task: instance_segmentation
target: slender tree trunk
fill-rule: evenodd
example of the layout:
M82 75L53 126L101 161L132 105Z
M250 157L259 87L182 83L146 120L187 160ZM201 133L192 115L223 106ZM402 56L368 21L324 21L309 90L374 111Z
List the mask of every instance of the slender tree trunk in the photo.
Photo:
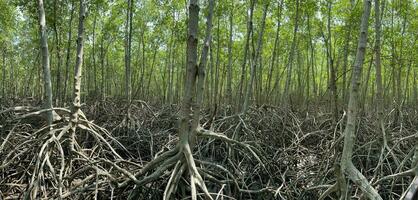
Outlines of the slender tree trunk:
M418 105L418 89L417 84L418 86L417 75L417 71L415 68L414 73L414 81L413 88L414 96L414 100L412 102L413 104Z
M403 101L403 103L407 102L409 96L409 92L408 92L410 88L409 81L412 65L412 58L409 59L409 64L407 70L406 78L405 82L405 86L404 91L402 103Z
M47 40L46 24L44 7L43 0L38 0L39 22L40 26L41 44L42 64L43 68L44 86L44 107L47 109L52 109L46 112L48 125L51 125L53 121L52 100L52 89L51 78L50 69L49 56Z
M200 110L203 103L203 97L205 73L205 69L207 62L207 58L210 45L212 36L211 35L212 24L212 20L214 5L214 0L209 0L209 12L207 17L206 26L206 34L201 55L200 62L198 66L197 74L196 75L198 79L197 82L196 99L196 103L193 112L193 126L192 131L197 129L200 125L199 123L200 117Z
M210 44L209 51L209 60L210 76L210 81L211 89L210 87L211 92L210 97L210 105L214 105L214 98L215 80L216 76L215 74L213 52L213 40Z
M407 20L407 16L405 15L403 19L402 26L402 30L400 40L399 59L398 57L397 63L399 63L399 66L396 75L397 75L396 80L397 81L396 86L396 91L397 97L396 95L397 108L395 111L395 115L394 126L398 125L402 122L402 118L401 111L403 106L402 87L402 80L403 76L402 73L404 65L403 54L404 35L405 33Z
M85 2L82 0L80 0L79 15L78 33L77 40L77 54L76 61L74 69L74 79L73 98L71 120L70 127L71 125L70 132L70 153L75 147L75 136L76 128L79 122L79 114L81 111L81 81L82 77L83 55L83 51L84 43L83 45L84 31L84 20L86 16Z
M226 93L227 99L227 104L232 105L232 76L233 78L232 71L232 58L233 38L233 14L234 8L233 10L234 4L234 0L231 1L232 4L230 9L229 22L229 34L228 53L228 58L227 85L227 89Z
M305 57L306 66L305 83L305 91L301 91L304 92L305 92L305 97L303 100L303 105L306 105L306 110L309 106L310 94L310 67L309 52L309 41L305 41L306 43L306 55L304 55ZM302 60L305 58L301 58Z
M338 103L337 105L338 97L337 91L336 76L336 70L334 64L334 59L332 53L333 52L332 45L331 24L331 18L332 18L331 14L332 4L332 0L328 0L328 16L327 23L328 37L327 42L328 48L327 52L328 56L328 61L330 72L330 83L329 83L331 94L330 98L331 102L331 105L333 113L334 122L337 122L338 118Z
M154 69L155 65L155 61L157 52L156 47L153 54L153 56L151 64L151 69L149 73L147 85L147 90L146 88L147 94L147 96L150 97L151 95L150 89L151 81L152 78L155 70Z
M342 75L342 98L344 102L346 102L347 96L347 75L348 69L347 71L348 65L348 58L350 46L351 34L352 21L351 17L352 15L351 13L347 20L346 25L346 33L344 41L343 52L343 56Z
M243 107L240 107L243 99L243 91L244 85L246 78L246 69L247 57L249 53L249 49L251 34L252 36L253 26L253 21L252 23L253 17L253 13L255 4L255 0L250 0L250 7L248 19L247 24L247 30L245 43L243 59L241 69L241 75L238 93L237 96L239 100L237 102L237 109L243 109Z
M192 119L192 111L193 97L196 91L196 79L199 74L199 85L203 88L204 74L204 65L206 61L205 55L202 55L201 64L198 68L197 59L198 33L199 11L199 7L198 0L190 0L189 7L188 35L187 40L187 68L185 84L184 97L180 110L181 114L179 122L180 125L178 134L179 136L179 146L183 156L182 161L184 158L188 167L191 180L192 199L197 199L196 192L196 188L195 184L197 183L209 199L212 199L209 194L202 178L196 168L196 165L193 156L192 151L194 144L194 140L199 117L199 105L195 110L195 114ZM207 34L210 40L211 17L213 12L209 11ZM205 53L211 41L206 40L204 49ZM199 90L197 94L198 99L202 97L203 91ZM208 2L209 4L213 11L213 0ZM191 127L189 124L190 120L193 120L194 117L194 121Z
M95 43L96 45L95 39L96 41L96 30L97 14L94 14L93 26L92 37L92 53L93 71L93 80L94 90L93 95L97 95L98 88L97 81L97 73L96 58Z
M344 145L340 164L341 174L344 180L346 177L351 179L363 192L369 199L376 200L383 200L380 196L358 169L353 165L352 159L356 135L355 136L357 118L358 106L359 92L361 80L361 73L364 60L367 43L368 22L370 14L371 0L364 0L363 12L361 21L361 25L356 58L353 68L350 95L348 107L347 120L346 127L344 131ZM340 194L345 195L347 194L346 187L344 184L340 184Z
M276 67L278 71L280 71L281 70L277 67L278 65L279 67L279 62L278 53L280 45L280 32L281 24L282 6L283 2L284 1L280 0L278 4L277 24L273 50L272 55L272 59L268 76L267 81L267 100L269 104L271 102L270 97L272 92L271 85L274 70ZM276 66L276 56L277 58L277 63L278 63L277 66ZM279 77L276 77L276 81L277 79Z
M146 54L145 37L145 28L143 28L143 30L141 32L141 43L139 44L142 44L142 54L141 71L140 79L141 91L140 89L143 98L145 93L145 92L148 93L149 91L144 90L147 89L143 86L145 86L144 82L145 78L145 69L146 59L145 52Z
M55 49L57 60L57 64L56 83L56 92L55 99L57 103L62 99L61 84L61 66L62 62L61 55L61 41L60 34L59 34L56 22L57 20L56 16L57 8L57 0L55 0L54 3L54 17L55 19L53 24L53 28L55 36Z
M364 112L366 108L367 97L368 91L368 87L371 74L371 71L374 59L373 55L372 54L370 61L368 69L367 68L367 73L365 79L364 88L361 103L360 101L360 106L361 112Z
M131 83L131 68L130 64L131 58L131 47L132 27L132 0L127 0L128 2L127 12L126 17L125 38L125 95L129 104L131 101L131 92L132 88Z
M10 64L10 75L9 82L10 92L9 92L12 98L12 99L16 98L16 86L15 73L14 75L15 68L13 62L14 60L13 49L14 48L10 49L9 60ZM44 91L43 92L41 87L41 94L43 95L39 95L42 97L42 100L45 100L45 95L43 94L47 94ZM43 86L44 90L45 90L45 87L44 87ZM45 86L45 83L44 85Z
M299 0L296 0L296 12L294 21L294 25L293 38L289 55L289 57L287 65L287 74L285 86L284 91L282 98L282 102L286 101L285 103L287 104L289 100L288 97L289 97L289 93L292 76L292 69L294 57L295 47L296 49L297 36L299 21Z
M63 100L65 101L67 98L67 88L69 77L69 72L71 48L72 38L72 25L73 17L75 9L74 2L73 4L71 0L71 7L69 23L68 37L66 55L66 64L64 82L64 86L63 91L64 89Z
M100 60L101 76L101 80L100 85L101 83L100 90L100 96L102 100L104 100L106 96L105 93L105 68L104 70L105 66L104 63L105 59L104 44L104 39L106 34L103 34L101 38L100 45ZM104 32L103 30L102 32Z
M3 46L2 56L3 54L2 59L3 57L2 64L2 95L3 103L6 99L6 50L5 45L3 42L3 44L4 48Z
M217 33L216 35L217 39L216 58L215 71L214 96L214 107L216 108L219 102L220 98L218 97L219 91L219 81L220 77L219 73L220 67L220 45L221 41L220 34L220 18L218 15L217 22Z
M269 3L265 3L263 13L259 35L258 34L257 48L251 64L250 79L249 83L247 84L246 93L242 110L241 112L244 113L246 112L249 106L249 102L252 94L254 78L255 78L256 74L255 75L257 61L260 55L262 44L264 31L265 25L265 21L268 10Z
M170 105L172 103L173 99L173 71L174 65L173 63L175 58L174 57L175 46L174 31L172 31L172 35L170 40L170 48L168 58L168 63L167 61L168 67L168 81L167 97L167 101Z

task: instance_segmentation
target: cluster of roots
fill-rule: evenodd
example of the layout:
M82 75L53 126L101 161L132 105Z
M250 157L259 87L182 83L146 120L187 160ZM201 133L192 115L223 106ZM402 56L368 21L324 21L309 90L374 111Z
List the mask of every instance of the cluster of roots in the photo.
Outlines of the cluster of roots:
M294 111L270 106L251 107L246 115L234 115L231 108L226 107L215 110L208 109L202 111L202 126L195 131L198 137L192 148L180 144L177 135L177 117L178 109L176 105L164 106L150 105L141 101L137 101L130 105L130 115L123 114L126 108L113 101L92 102L82 108L85 114L80 113L80 121L76 126L76 136L73 140L68 134L71 127L68 108L56 108L55 111L61 116L61 120L54 122L51 127L47 126L43 116L44 110L30 106L13 107L5 104L0 110L0 198L5 199L166 199L172 198L178 199L196 196L200 199L318 199L335 181L335 165L338 161L342 146L342 132L344 128L344 114L336 121L332 121L332 114L319 108ZM358 136L356 150L353 162L379 191L383 199L397 199L406 190L412 178L408 176L392 176L411 169L418 125L417 110L404 110L400 122L391 121L393 112L386 114L389 151L382 155L381 138L375 116L365 112L359 120ZM348 189L352 196L362 196L355 186Z

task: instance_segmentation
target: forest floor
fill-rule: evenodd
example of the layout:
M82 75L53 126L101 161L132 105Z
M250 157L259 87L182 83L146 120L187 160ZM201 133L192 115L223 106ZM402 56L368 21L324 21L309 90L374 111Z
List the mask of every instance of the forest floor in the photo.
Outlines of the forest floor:
M245 115L233 115L233 110L229 107L218 108L215 114L213 109L203 109L201 121L203 128L225 135L251 147L251 154L236 145L211 139L199 139L193 150L196 162L205 174L204 178L209 191L218 199L281 199L317 199L335 180L334 165L338 163L342 148L342 135L345 124L345 113L340 113L340 118L334 121L330 112L322 106L314 106L296 110L264 105L257 107L251 107ZM50 166L44 170L37 168L37 158L44 142L38 140L39 134L44 128L47 122L39 115L26 115L32 111L35 102L19 100L2 104L0 110L0 199L22 199L26 190L32 186L34 179L40 179L40 194L56 197L59 188L72 199L126 199L135 184L129 184L117 188L113 182L120 182L126 179L129 174L125 173L114 164L108 163L117 160L113 154L120 156L124 163L118 161L120 167L132 172L140 170L144 165L163 152L174 148L178 139L176 134L179 105L154 105L135 100L130 106L130 116L127 118L127 106L111 100L87 102L82 108L87 120L106 135L106 139L116 152L111 153L105 151L95 154L97 149L110 149L99 139L87 134L87 130L79 129L77 133L77 140L82 149L90 153L96 161L107 159L99 166L90 161L83 164L74 162L75 173L71 175L74 183L72 190L57 186L54 182L56 175L60 169L60 153L54 153L53 149L40 165ZM396 112L389 110L385 114L385 125L392 154L387 153L381 158L382 138L374 111L362 112L358 120L359 124L353 162L379 192L383 199L398 199L410 184L411 177L393 179L377 182L382 177L404 171L409 169L418 133L418 112L416 108L404 107L397 122L393 121ZM140 199L161 199L166 185L170 177L170 173L163 173L162 177L141 187ZM89 163L95 166L94 170L103 172L90 181L104 180L94 188L83 187L84 181L92 173L88 170L81 170ZM188 181L184 179L179 181L175 195L178 199L189 196ZM360 198L358 188L352 187L354 196ZM36 170L40 173L44 172L43 176L37 178L33 175ZM66 121L65 111L56 110ZM9 109L19 105L21 109ZM109 178L98 178L102 176Z

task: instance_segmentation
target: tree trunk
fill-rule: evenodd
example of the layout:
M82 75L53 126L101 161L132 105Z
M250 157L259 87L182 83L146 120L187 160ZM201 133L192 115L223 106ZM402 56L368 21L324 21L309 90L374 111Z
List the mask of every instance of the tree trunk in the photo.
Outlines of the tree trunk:
M368 87L371 74L371 70L373 65L374 60L374 56L372 55L370 59L369 66L367 69L367 73L365 77L364 89L363 90L362 99L360 103L360 109L363 114L366 108L366 105L368 93Z
M277 24L273 50L272 55L272 59L268 76L267 81L267 91L266 89L267 95L267 100L269 104L271 102L270 97L271 93L273 92L271 88L272 77L274 72L275 67L279 71L281 70L277 67L278 65L279 67L279 58L277 58L277 65L276 67L276 59L279 50L280 44L280 34L281 22L282 8L283 0L279 1L278 6ZM276 81L277 79L279 77L276 77Z
M3 60L2 61L2 99L4 103L6 99L6 49L4 43L3 44L4 48L3 46L2 56Z
M220 34L220 18L218 15L217 22L217 32L216 36L217 40L216 57L215 70L214 91L214 107L216 108L219 102L218 93L219 95L219 81L220 77L219 73L220 67L220 45L221 41Z
M132 88L131 83L131 68L130 64L131 58L131 48L132 28L132 0L127 0L128 2L127 13L126 17L125 38L125 95L129 104L131 101L131 92Z
M56 90L55 100L57 103L62 99L61 96L62 95L61 88L61 66L62 62L61 55L61 40L60 35L58 32L57 23L56 25L57 17L56 19L57 5L57 0L55 0L54 3L54 18L53 28L55 36L55 50L57 59L57 63L56 82Z
M207 197L211 199L203 180L196 168L196 165L191 150L193 148L196 132L196 124L198 126L200 102L197 102L194 115L192 119L192 109L193 99L196 89L196 78L199 76L198 86L203 87L204 77L204 65L206 61L207 49L209 47L210 41L211 18L213 10L213 0L209 1L210 9L207 23L208 27L207 30L207 35L204 48L202 52L202 57L200 65L197 64L198 29L199 15L199 9L198 0L190 0L189 7L188 35L187 40L187 68L184 95L180 111L181 113L179 124L180 124L179 131L179 146L187 163L191 180L192 195L192 199L197 199L196 194L196 189L194 184L198 184L205 193ZM203 91L198 88L197 96L201 101ZM195 120L194 121L191 127L189 124L190 120Z
M289 99L288 98L292 76L292 69L294 57L295 47L296 49L297 36L299 21L299 0L296 0L296 12L294 21L294 25L293 38L289 55L289 57L287 65L287 74L285 86L284 91L282 98L282 103L289 103Z
M51 125L53 121L52 100L52 89L51 78L50 69L49 56L47 40L46 24L44 7L43 0L38 0L39 21L40 25L41 44L42 64L43 68L44 88L44 108L48 109L52 109L46 112L48 125Z
M70 151L74 150L75 140L75 134L76 128L78 124L81 105L81 80L82 76L83 56L83 51L84 43L83 45L84 29L84 20L86 15L85 4L84 0L80 0L79 15L78 33L77 40L77 54L76 61L74 69L74 82L73 95L73 99L70 123L71 128L70 129Z
M93 80L94 90L93 95L97 95L98 88L97 83L97 74L96 57L95 45L96 35L96 30L97 14L94 14L93 26L92 37L92 53L93 71Z
M227 103L228 105L232 105L232 76L233 78L232 71L232 58L233 38L233 14L234 8L233 10L234 5L234 1L232 1L232 4L230 9L229 22L229 34L228 53L228 60L227 79L227 91L226 89Z
M418 89L417 84L418 86L417 75L417 71L415 68L414 73L414 82L413 87L414 97L414 101L413 99L412 104L418 105Z
M346 28L346 33L344 41L343 52L343 57L342 76L342 98L344 102L346 102L347 94L347 75L348 69L347 71L348 65L348 58L350 46L351 34L352 22L353 20L351 19L353 14L352 15L353 6L351 6L351 12L347 20L345 30Z
M63 100L65 101L67 98L67 88L69 76L70 56L71 52L72 34L72 25L73 17L75 9L74 3L71 3L71 7L69 23L68 37L66 55L66 64L64 82L64 86L63 91L64 89Z
M351 179L363 192L369 199L378 200L382 199L375 189L370 184L367 180L355 166L352 162L352 158L354 149L356 126L358 107L359 92L361 80L361 73L364 60L367 43L368 22L370 14L371 0L364 0L363 12L361 22L360 32L355 62L353 67L351 87L349 99L346 127L344 131L344 145L340 165L341 173L343 180L346 177ZM340 184L340 195L346 195L347 193L345 184Z
M196 75L198 79L197 82L196 98L196 102L195 106L193 110L193 124L192 131L196 130L200 125L199 123L200 117L200 110L203 103L203 97L205 73L205 69L207 62L207 58L210 45L212 36L211 35L212 24L212 20L214 5L214 0L209 0L209 12L207 17L206 26L206 34L201 55L200 62L198 66L198 70Z
M258 34L257 48L256 50L251 64L250 79L249 83L247 84L246 93L242 110L241 112L244 113L246 112L249 106L249 102L252 94L254 78L255 78L256 67L257 61L260 55L263 38L264 31L265 25L265 21L268 10L269 3L265 3L264 8L259 35Z
M253 13L255 4L255 0L250 0L250 8L249 15L247 23L247 30L245 43L243 59L241 69L241 75L238 93L237 96L238 97L237 106L236 108L242 110L241 104L243 96L243 91L244 85L246 78L246 68L247 58L249 50L250 40L252 34L253 24L252 19L253 21Z
M334 122L337 122L338 118L338 103L337 105L338 97L337 91L336 76L336 70L334 64L334 59L332 55L333 50L332 47L331 23L331 14L332 4L331 0L328 0L328 17L327 21L328 36L327 43L328 47L327 49L328 61L330 72L330 83L329 83L331 94L330 98L332 111L333 113Z
M105 68L104 70L105 66L104 63L105 59L104 44L104 39L106 34L104 33L101 38L100 45L100 60L101 76L101 80L100 85L101 83L100 90L100 96L102 100L104 100L106 96L105 95ZM104 32L104 31L105 30L101 31ZM104 28L104 25L103 26Z
M145 70L146 58L145 54L146 50L145 43L145 36L144 38L145 32L145 28L143 28L141 32L141 43L139 44L142 44L142 54L141 71L140 81L141 89L141 93L143 98L145 93L149 93L150 92L146 90L144 82L145 78Z

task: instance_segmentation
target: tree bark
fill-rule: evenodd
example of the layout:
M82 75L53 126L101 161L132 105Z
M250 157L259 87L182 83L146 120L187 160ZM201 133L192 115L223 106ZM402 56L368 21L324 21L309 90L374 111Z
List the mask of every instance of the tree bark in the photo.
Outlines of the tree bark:
M330 72L330 83L329 83L331 94L330 98L332 111L333 113L334 122L337 122L338 118L338 103L337 105L338 97L337 91L336 76L336 70L334 64L334 59L332 53L333 52L332 45L331 25L331 21L332 15L331 17L332 1L328 0L328 14L327 25L328 35L327 44L328 48L327 49L328 61Z
M97 85L97 74L96 57L96 53L95 48L96 44L95 39L96 41L96 30L97 14L94 14L93 26L92 37L92 54L93 70L93 80L94 90L93 94L96 95L97 95L98 86Z
M127 99L128 103L130 103L132 94L131 93L132 88L131 83L131 68L130 64L131 58L131 48L132 28L132 0L127 0L128 2L127 13L126 17L125 38L125 95Z
M250 7L248 19L247 24L247 30L245 43L243 59L241 67L241 75L238 93L237 96L239 100L237 102L237 109L241 109L241 111L243 107L242 107L240 102L242 102L243 95L243 91L244 85L246 78L246 68L247 58L249 50L250 40L252 34L253 24L252 19L253 21L253 13L255 4L255 0L250 0Z
M281 23L282 7L283 1L281 0L278 3L278 9L276 31L273 49L270 68L267 80L267 91L266 89L267 95L267 100L269 104L271 102L270 97L271 93L273 92L271 89L271 84L274 71L275 68L277 68L278 72L279 71L281 70L277 67L278 66L279 66L279 58L277 58L277 64L277 66L276 67L276 58L279 50L280 44L280 33ZM276 77L276 81L278 78L279 77Z
M3 60L2 61L2 98L3 102L5 102L6 96L6 50L4 42L3 44L4 48L3 46L2 56Z
M47 40L46 25L45 14L43 0L38 0L39 23L40 25L41 44L42 64L43 68L44 88L44 108L46 109L50 109L50 110L46 112L48 125L51 125L53 121L52 100L52 89L51 78L50 69L49 56Z
M211 18L213 10L213 0L209 1L210 9L207 23L207 41L206 39L202 55L201 63L198 67L197 60L198 33L199 9L198 0L190 0L189 7L188 35L187 40L187 68L184 95L181 107L181 114L179 122L180 125L178 135L179 133L179 146L187 163L191 180L192 198L197 200L195 184L197 183L201 188L209 199L212 199L209 194L202 178L196 168L196 165L191 150L193 148L199 117L199 106L197 102L193 119L192 117L192 111L193 97L196 92L196 78L199 76L198 86L203 87L204 77L204 65L206 61L207 49L209 47L210 41ZM198 99L202 97L203 91L199 90L197 93ZM193 120L192 126L188 125L191 120Z
M246 112L249 106L249 102L251 97L253 88L253 84L256 74L256 69L257 61L260 55L262 44L264 31L265 25L265 21L268 9L269 4L267 1L264 6L263 15L261 23L260 31L258 36L257 47L253 60L251 64L250 79L249 83L247 85L245 97L243 107L241 112L244 113Z
M352 22L353 20L351 19L353 14L353 7L352 5L350 10L351 12L348 18L345 26L346 32L343 49L343 56L342 75L342 98L344 102L346 102L347 92L347 75L348 69L347 71L348 65L348 59L350 46L351 34Z
M226 92L227 100L227 104L232 105L232 75L232 58L233 38L233 14L234 8L233 10L234 5L234 1L232 0L232 4L230 9L229 22L229 33L228 52L228 60L227 79L227 88Z
M293 38L289 55L289 57L287 65L287 74L285 86L282 98L282 104L283 102L287 104L289 100L288 97L289 97L289 93L292 76L292 69L294 57L295 47L296 49L297 36L299 21L299 0L296 0L296 12L294 21L294 25Z
M59 101L62 99L61 96L62 95L61 88L61 66L62 62L61 55L61 41L60 34L59 34L56 22L57 20L56 16L57 8L57 0L55 0L54 3L54 18L53 28L55 36L55 49L57 60L57 64L56 83L56 93L55 98L57 103Z
M207 62L207 58L210 45L212 36L211 37L212 21L214 5L214 0L209 0L209 12L207 17L206 26L206 34L201 55L200 62L198 66L197 74L196 75L198 79L197 82L196 103L194 108L193 111L193 125L192 130L196 130L200 125L199 123L200 117L200 110L203 103L203 97L205 73L205 69Z
M352 159L356 134L356 125L358 109L359 92L361 80L361 73L364 60L367 43L368 22L370 15L371 0L364 0L363 11L361 22L360 32L355 62L353 68L351 86L348 107L347 120L346 127L344 131L344 145L340 163L341 176L345 179L345 177L350 178L363 192L369 199L378 200L382 199L375 189L370 184L367 180L355 166L352 162ZM347 195L346 187L342 183L340 186L340 195Z
M70 127L71 125L70 132L70 151L74 150L75 132L78 124L81 105L81 81L82 77L83 55L83 50L84 46L83 42L84 32L84 20L86 16L85 2L82 0L80 0L79 15L78 33L77 40L77 54L76 61L74 69L74 79L73 96L72 111L70 122Z
M221 41L220 34L220 18L218 15L217 22L217 32L216 36L217 40L216 55L215 71L214 90L214 107L216 108L219 102L220 98L218 96L219 92L219 88L220 72L219 74L220 66L220 45Z
M67 98L67 88L69 76L70 56L71 52L72 34L72 25L73 17L75 9L74 3L71 0L71 7L69 23L68 37L66 55L66 64L64 81L64 85L63 92L64 92L63 96L63 100L66 100Z

